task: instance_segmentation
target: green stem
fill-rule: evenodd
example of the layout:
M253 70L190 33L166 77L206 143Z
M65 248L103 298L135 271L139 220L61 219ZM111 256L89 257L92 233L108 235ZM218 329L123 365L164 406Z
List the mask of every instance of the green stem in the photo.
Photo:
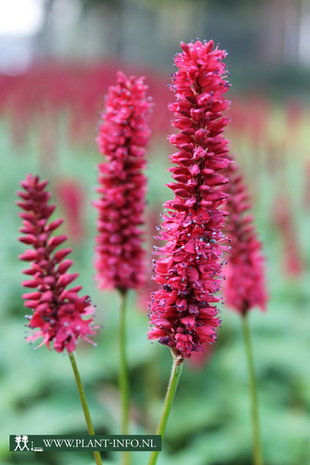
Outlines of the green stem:
M242 325L244 341L247 359L249 379L251 402L252 429L253 439L253 465L263 465L262 451L261 446L259 426L258 404L257 393L256 381L253 356L251 341L250 329L248 324L247 313L242 318Z
M183 358L176 355L172 351L173 361L172 368L169 382L164 403L159 423L156 434L163 436L165 431L168 418L171 408L174 397L180 377L182 371L183 363ZM148 465L155 465L158 457L159 451L152 451Z
M69 353L69 357L74 374L79 394L84 414L87 426L88 432L91 435L95 435L94 429L92 423L88 406L86 398L84 389L75 358L74 353ZM102 465L101 455L99 451L93 451L95 461L97 465Z
M129 392L128 369L127 363L126 344L126 314L127 292L120 292L121 299L120 310L119 342L120 360L119 384L120 388L121 398L121 412L122 417L121 424L121 432L124 436L129 434ZM124 451L126 452L122 452L122 461L123 465L130 465L130 456L129 452Z

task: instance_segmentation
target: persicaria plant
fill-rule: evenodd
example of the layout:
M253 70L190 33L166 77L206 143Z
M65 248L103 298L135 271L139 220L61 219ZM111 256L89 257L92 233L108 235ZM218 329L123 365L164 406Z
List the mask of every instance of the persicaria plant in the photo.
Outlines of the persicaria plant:
M86 421L89 434L95 434L85 396L84 390L78 370L74 352L79 337L92 343L89 337L95 334L98 328L92 325L92 318L86 319L95 312L88 296L79 297L82 286L74 286L68 289L69 285L78 277L78 273L66 273L74 262L66 258L71 252L71 248L64 248L58 251L54 250L68 239L66 235L53 235L54 231L62 224L62 218L48 222L55 209L55 205L49 205L50 193L46 191L47 181L40 181L40 177L29 174L21 184L24 190L17 194L22 200L16 203L23 211L20 215L23 220L23 226L20 230L23 234L20 241L33 247L19 256L20 259L31 263L31 267L23 272L33 278L22 282L23 286L33 289L33 291L23 295L26 307L33 310L33 315L27 316L29 322L28 326L33 330L32 334L26 337L27 342L33 342L41 338L43 339L37 348L45 344L49 350L52 346L57 352L67 352L73 369ZM99 452L95 451L94 456L97 465L101 465L101 457Z
M178 69L173 78L176 101L169 106L176 116L172 124L181 131L171 136L170 140L179 150L170 157L172 162L178 166L170 169L175 182L168 184L175 196L173 200L167 201L160 239L165 241L166 245L158 249L158 253L161 257L155 262L155 279L162 287L152 295L150 320L154 327L149 333L149 338L157 340L173 349L174 353L182 357L190 357L193 351L201 351L206 343L214 343L216 336L216 329L219 325L218 310L214 305L219 299L214 295L218 292L221 278L222 257L225 246L225 238L222 231L225 218L225 211L219 208L225 200L226 195L221 187L228 181L220 172L228 166L227 151L227 141L221 136L228 119L222 115L229 103L224 97L228 87L226 68L222 60L226 56L226 52L218 49L213 50L213 42L202 43L198 41L194 44L181 44L182 52L176 56L175 63Z
M39 176L29 175L21 184L24 190L17 195L22 199L16 204L25 211L19 214L23 221L23 226L20 231L24 234L19 239L22 243L33 246L18 257L22 260L28 262L32 265L23 272L31 278L21 282L24 287L32 289L32 292L24 294L25 306L33 311L33 315L27 317L29 321L28 327L34 330L26 339L30 343L42 338L39 348L45 343L48 349L53 348L58 352L66 350L70 353L74 351L79 337L91 343L89 337L95 334L98 327L94 327L92 318L84 319L95 312L88 296L79 297L78 293L83 289L80 285L67 288L78 277L78 273L67 273L74 262L66 257L72 252L70 248L56 249L68 239L65 234L53 235L62 223L62 219L58 219L48 222L55 209L55 205L49 205L50 193L46 191L47 181L40 181Z
M155 239L162 241L155 247L154 278L157 288L149 298L149 339L157 341L171 352L173 361L170 379L156 433L163 436L184 361L215 343L220 323L218 303L222 300L220 293L225 274L224 296L228 304L243 315L245 340L248 354L252 400L254 465L262 465L254 371L246 315L253 306L265 308L267 297L264 278L264 264L260 243L257 239L251 217L244 215L249 207L245 187L229 152L228 142L222 135L230 119L224 114L230 103L225 96L230 86L224 60L227 54L212 42L197 42L181 43L181 52L176 55L174 62L176 67L171 86L175 97L169 108L173 115L173 125L176 131L169 139L176 151L170 156L173 182L167 184L174 196L165 202L159 236ZM119 384L121 396L121 434L128 435L130 431L130 403L125 315L128 292L146 286L145 247L144 242L147 177L145 173L147 145L150 139L149 116L152 104L144 78L118 72L116 85L109 87L97 138L100 152L106 157L99 165L97 197L94 203L98 213L94 265L98 287L102 290L114 290L120 298L119 348L120 354ZM27 316L29 331L26 340L31 343L38 341L36 348L45 346L58 352L68 353L79 392L89 434L95 435L74 353L79 339L94 344L99 327L93 323L94 306L87 295L80 295L83 286L73 284L79 274L68 272L74 262L68 258L72 249L63 247L67 239L66 234L55 234L62 223L62 219L52 219L56 205L49 203L48 183L36 175L28 174L18 195L23 223L20 241L29 247L18 257L30 264L24 272L29 278L21 284L31 290L23 295L25 306L33 313ZM159 452L152 451L148 464L155 465ZM130 454L122 453L122 465L130 465ZM97 465L101 465L100 451L95 451L94 456ZM79 211L75 195L74 208Z

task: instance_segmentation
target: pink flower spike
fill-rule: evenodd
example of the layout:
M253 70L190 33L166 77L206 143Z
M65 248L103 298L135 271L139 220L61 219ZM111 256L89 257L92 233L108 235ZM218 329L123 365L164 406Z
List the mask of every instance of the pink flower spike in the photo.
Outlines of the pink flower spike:
M97 238L95 267L97 271L97 280L100 288L117 289L123 293L128 289L136 289L144 285L144 251L142 247L142 237L143 233L139 226L144 225L144 216L146 185L146 178L143 172L146 164L145 157L145 148L151 135L147 122L151 107L150 98L146 96L147 87L144 82L144 78L126 77L122 72L118 72L116 85L110 87L108 93L97 140L99 149L106 157L107 161L99 164L99 186L96 191L100 194L100 199L94 203L99 213L97 223L98 234Z
M224 274L226 279L223 283L223 291L225 303L240 313L244 315L252 308L258 306L264 311L266 308L267 296L264 269L264 258L262 254L262 245L257 238L256 232L251 217L248 213L251 206L244 182L242 177L238 170L237 164L233 162L226 171L226 175L230 180L226 187L226 191L229 195L227 204L228 218L226 230L229 239L231 247L227 256L227 264L224 268Z
M221 113L227 108L229 103L223 96L229 87L225 65L222 61L227 52L214 48L213 42L197 42L181 45L182 52L176 55L175 64L178 69L174 75L172 88L177 99L169 106L175 117L173 125L181 131L169 137L178 150L170 158L177 166L170 170L175 181L167 186L174 192L174 198L164 204L166 208L158 239L165 241L165 245L157 249L158 258L155 262L155 281L162 287L153 293L150 304L150 322L153 327L148 336L171 348L177 356L189 358L195 352L199 352L216 340L216 329L219 325L218 310L213 304L219 300L215 295L219 291L225 239L222 231L226 214L222 208L227 196L223 191L222 185L228 180L221 174L221 170L229 165L227 143L221 134L229 121Z
M66 235L51 236L52 232L61 224L63 220L55 220L48 225L48 218L55 209L55 205L48 206L50 194L45 191L46 181L40 182L39 177L29 174L21 184L26 193L17 193L21 199L20 206L28 211L29 218L34 228L32 235L26 235L27 239L26 243L33 246L33 249L27 249L25 253L20 255L20 259L31 263L31 268L26 270L26 274L32 275L33 279L23 281L22 286L30 288L37 288L37 291L27 293L22 296L25 301L25 307L33 309L33 315L29 317L28 327L34 331L25 340L31 343L43 337L42 341L36 348L46 345L49 350L52 346L58 353L66 350L70 352L74 351L79 337L91 342L86 336L94 335L99 327L93 326L93 318L85 320L83 316L95 313L88 296L78 297L79 287L66 289L66 296L63 297L65 289L78 275L77 273L69 274L65 273L74 262L63 259L70 253L72 249L62 249L54 253L54 249L66 240Z

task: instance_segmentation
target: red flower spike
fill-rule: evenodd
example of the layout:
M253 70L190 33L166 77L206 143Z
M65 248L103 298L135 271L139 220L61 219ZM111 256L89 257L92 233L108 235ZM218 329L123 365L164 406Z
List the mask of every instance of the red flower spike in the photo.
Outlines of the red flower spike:
M169 158L178 166L171 169L173 179L177 182L168 184L174 193L174 199L166 202L159 239L166 242L164 246L156 249L160 256L155 263L155 280L162 287L153 293L150 305L150 323L154 326L150 331L148 337L168 346L179 356L189 358L193 353L202 351L207 344L213 343L216 339L216 329L220 324L217 308L212 305L219 300L215 295L219 289L225 238L222 232L226 214L221 207L227 198L221 186L228 181L219 171L228 166L227 151L227 141L223 138L222 133L229 120L221 115L230 103L223 96L229 87L225 65L222 61L227 52L215 48L212 41L203 43L196 41L195 43L181 44L182 52L176 55L175 62L178 70L173 77L173 90L176 95L176 101L170 105L170 110L175 112L174 126L181 131L171 136L170 140L179 150Z
M145 206L146 178L143 172L146 164L145 157L145 148L150 136L147 120L151 107L150 99L146 95L147 87L144 82L144 78L126 77L122 72L118 72L116 86L110 86L97 140L101 153L106 155L107 161L99 164L99 179L100 187L96 188L101 199L94 203L99 212L97 224L98 234L97 238L95 267L97 271L97 278L100 288L115 288L123 292L130 288L136 289L143 285L145 280L144 259L144 252L142 246L142 232L139 227L144 223L143 215Z
M32 232L22 237L20 241L33 246L33 249L28 249L18 257L23 261L31 262L31 268L23 272L33 278L22 282L22 286L38 290L27 293L22 296L25 301L25 307L33 309L33 315L28 317L29 321L28 326L35 331L25 339L32 343L42 337L42 341L37 348L45 344L49 350L52 346L58 353L66 350L70 352L75 350L78 338L80 337L91 343L87 336L94 335L99 327L93 326L93 318L83 319L84 317L95 313L88 296L78 296L79 287L64 289L77 278L78 274L68 274L66 272L74 262L64 259L72 249L54 250L68 238L64 235L51 236L52 232L61 224L63 220L55 220L48 225L48 218L55 209L54 205L49 206L48 202L50 195L45 189L47 181L40 182L39 177L29 174L21 184L26 192L17 192L22 201L17 203L23 210L27 210L27 220L23 220L24 230L28 228L28 222L32 223ZM22 212L20 217L25 218Z
M226 191L229 195L227 204L228 218L226 232L231 242L231 247L227 259L227 264L224 269L224 274L226 278L223 283L223 289L224 299L227 305L244 315L251 309L256 306L260 307L264 311L266 308L267 296L264 272L264 259L262 253L262 246L256 235L252 217L248 213L251 206L244 182L236 164L233 162L225 172L230 181L226 187Z

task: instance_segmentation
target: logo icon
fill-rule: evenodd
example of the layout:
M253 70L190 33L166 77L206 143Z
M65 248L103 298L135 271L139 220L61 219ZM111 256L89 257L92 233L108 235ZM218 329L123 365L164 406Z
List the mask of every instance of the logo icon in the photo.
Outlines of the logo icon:
M22 439L23 445L24 445L22 450L26 450L29 451L29 449L27 445L28 441L28 437L27 435L23 435L21 439Z
M15 443L16 445L14 450L12 451L20 451L20 452L24 451L28 451L43 452L43 448L41 447L36 447L33 445L33 441L31 441L31 448L28 447L29 439L28 435L15 435Z
M28 442L28 437L27 435L19 436L21 435L16 435L15 438L16 447L15 447L14 451L25 451L23 450L29 451Z
M22 451L20 443L21 443L21 436L15 436L15 440L16 446L14 450L14 451L18 451L16 450Z

